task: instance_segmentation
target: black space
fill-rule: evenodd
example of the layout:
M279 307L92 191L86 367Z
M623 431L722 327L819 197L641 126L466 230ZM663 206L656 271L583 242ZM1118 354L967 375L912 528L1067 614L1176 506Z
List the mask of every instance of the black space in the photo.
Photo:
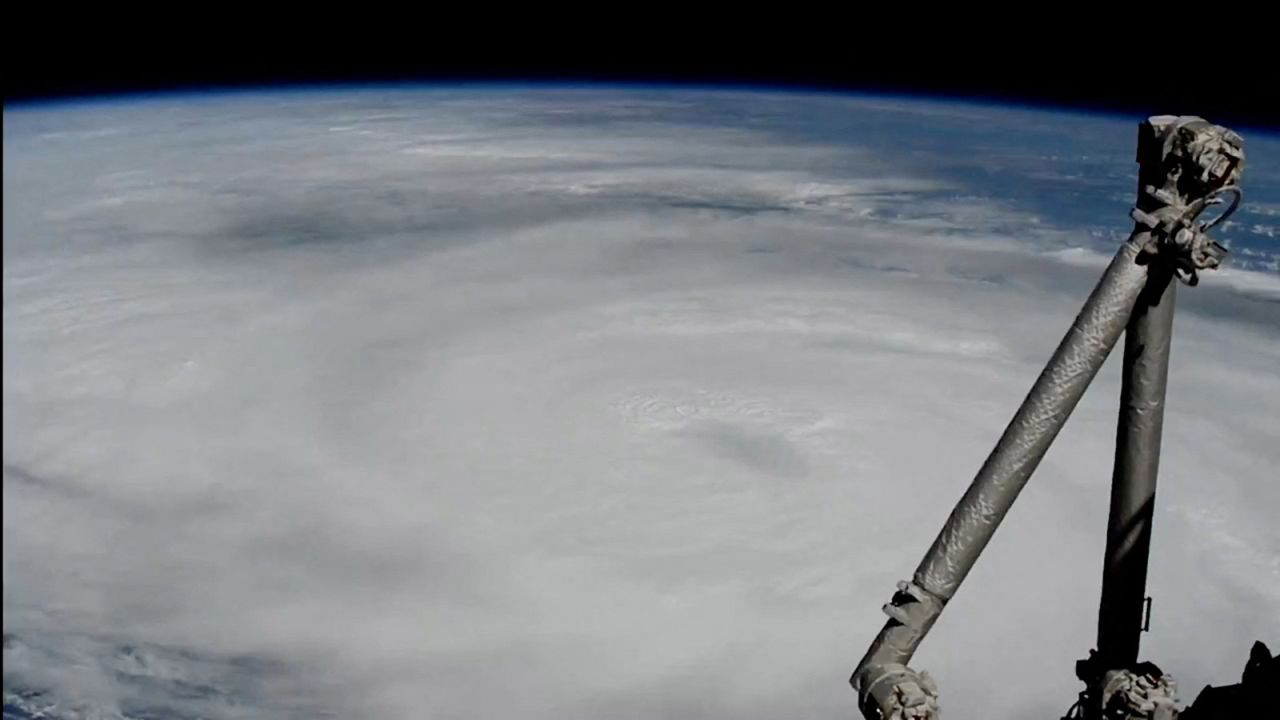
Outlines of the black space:
M1280 128L1280 86L1272 76L1277 66L1268 43L1237 40L1230 53L1216 52L1211 25L1185 28L1153 45L1126 33L1107 38L1090 35L1045 36L1034 32L979 37L945 30L921 31L906 17L862 21L878 30L849 34L816 18L812 24L739 33L733 28L700 28L664 34L638 28L626 38L578 30L547 35L540 31L495 33L442 22L421 25L390 18L375 30L356 22L346 31L321 36L298 27L229 32L213 22L193 21L179 29L157 30L142 20L132 24L117 19L66 28L54 22L34 27L35 42L7 48L4 103L142 92L335 83L489 81L621 82L766 86L939 95L1146 115L1195 114L1226 125Z

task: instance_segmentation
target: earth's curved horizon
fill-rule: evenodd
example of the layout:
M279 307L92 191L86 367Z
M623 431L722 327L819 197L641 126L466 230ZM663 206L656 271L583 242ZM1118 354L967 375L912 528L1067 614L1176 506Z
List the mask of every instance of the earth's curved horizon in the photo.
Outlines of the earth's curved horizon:
M1136 117L900 97L658 87L462 86L164 95L4 108L4 718L587 717L851 717L857 710L845 678L882 623L879 607L915 566L1123 237L1136 184ZM1205 683L1235 682L1251 641L1280 642L1280 626L1256 609L1280 606L1280 484L1280 136L1246 130L1245 204L1219 236L1232 250L1225 267L1179 293L1149 592L1156 600L1143 654L1179 679L1185 702ZM958 716L1043 717L1066 710L1079 690L1071 668L1093 646L1119 376L1110 360L914 663L939 678L945 710Z

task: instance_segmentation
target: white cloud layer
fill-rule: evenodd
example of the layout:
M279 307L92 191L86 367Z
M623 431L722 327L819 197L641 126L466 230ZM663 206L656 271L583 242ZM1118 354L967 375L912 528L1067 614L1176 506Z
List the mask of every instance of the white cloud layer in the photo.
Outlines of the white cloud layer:
M878 608L918 561L1081 304L1101 268L1075 233L930 172L873 136L799 140L732 121L688 122L704 108L694 96L432 94L221 98L4 114L4 683L50 689L65 711L106 718L148 707L205 717L570 718L835 718L857 712L845 679L882 622ZM1234 681L1252 639L1280 640L1280 531L1271 519L1280 503L1280 282L1273 274L1220 272L1180 294L1151 574L1155 618L1143 652L1182 680L1188 700L1202 683ZM1105 369L914 663L936 675L954 717L1051 717L1075 698L1072 663L1093 645L1118 385L1118 356ZM937 107L799 97L786 114L906 116ZM1104 124L1130 142L1130 126Z

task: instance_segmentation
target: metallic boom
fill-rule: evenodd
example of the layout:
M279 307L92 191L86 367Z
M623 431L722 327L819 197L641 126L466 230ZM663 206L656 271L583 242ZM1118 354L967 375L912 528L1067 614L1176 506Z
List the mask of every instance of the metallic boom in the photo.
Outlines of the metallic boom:
M1087 685L1076 708L1087 718L1173 718L1172 683L1152 666L1137 664L1138 641L1142 626L1148 548L1159 453L1174 298L1173 277L1195 286L1199 271L1217 267L1226 251L1205 233L1232 212L1242 198L1238 183L1244 160L1242 139L1234 132L1196 117L1155 116L1140 124L1138 146L1139 186L1132 234L1118 250L1080 312L909 581L902 581L884 611L890 618L858 664L849 681L859 695L859 707L868 720L934 719L939 715L938 688L927 673L917 673L906 665L960 586L1119 339L1127 331L1121 404L1099 623L1099 652L1077 664L1077 673ZM1228 210L1207 223L1197 219L1207 207L1222 203L1224 194L1233 196Z

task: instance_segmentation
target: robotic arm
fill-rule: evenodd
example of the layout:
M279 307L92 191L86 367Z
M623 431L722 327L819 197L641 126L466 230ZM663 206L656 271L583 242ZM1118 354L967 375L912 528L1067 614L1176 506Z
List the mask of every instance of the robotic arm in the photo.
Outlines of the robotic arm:
M1088 720L1103 719L1103 698L1118 708L1131 695L1137 709L1118 718L1172 718L1172 685L1157 671L1136 664L1159 447L1173 305L1174 277L1195 286L1200 270L1216 268L1227 251L1205 233L1232 213L1240 202L1239 180L1244 158L1241 138L1230 130L1195 117L1154 116L1140 125L1138 146L1139 188L1132 235L1119 249L1073 323L909 581L902 581L884 611L890 617L849 678L859 697L859 708L867 720L921 720L939 716L938 688L930 677L906 665L972 567L1118 340L1127 331L1123 388L1099 628L1099 652L1083 663L1081 676L1089 685L1079 704ZM1226 194L1234 200L1218 218L1204 223L1198 219L1206 208L1222 203Z

